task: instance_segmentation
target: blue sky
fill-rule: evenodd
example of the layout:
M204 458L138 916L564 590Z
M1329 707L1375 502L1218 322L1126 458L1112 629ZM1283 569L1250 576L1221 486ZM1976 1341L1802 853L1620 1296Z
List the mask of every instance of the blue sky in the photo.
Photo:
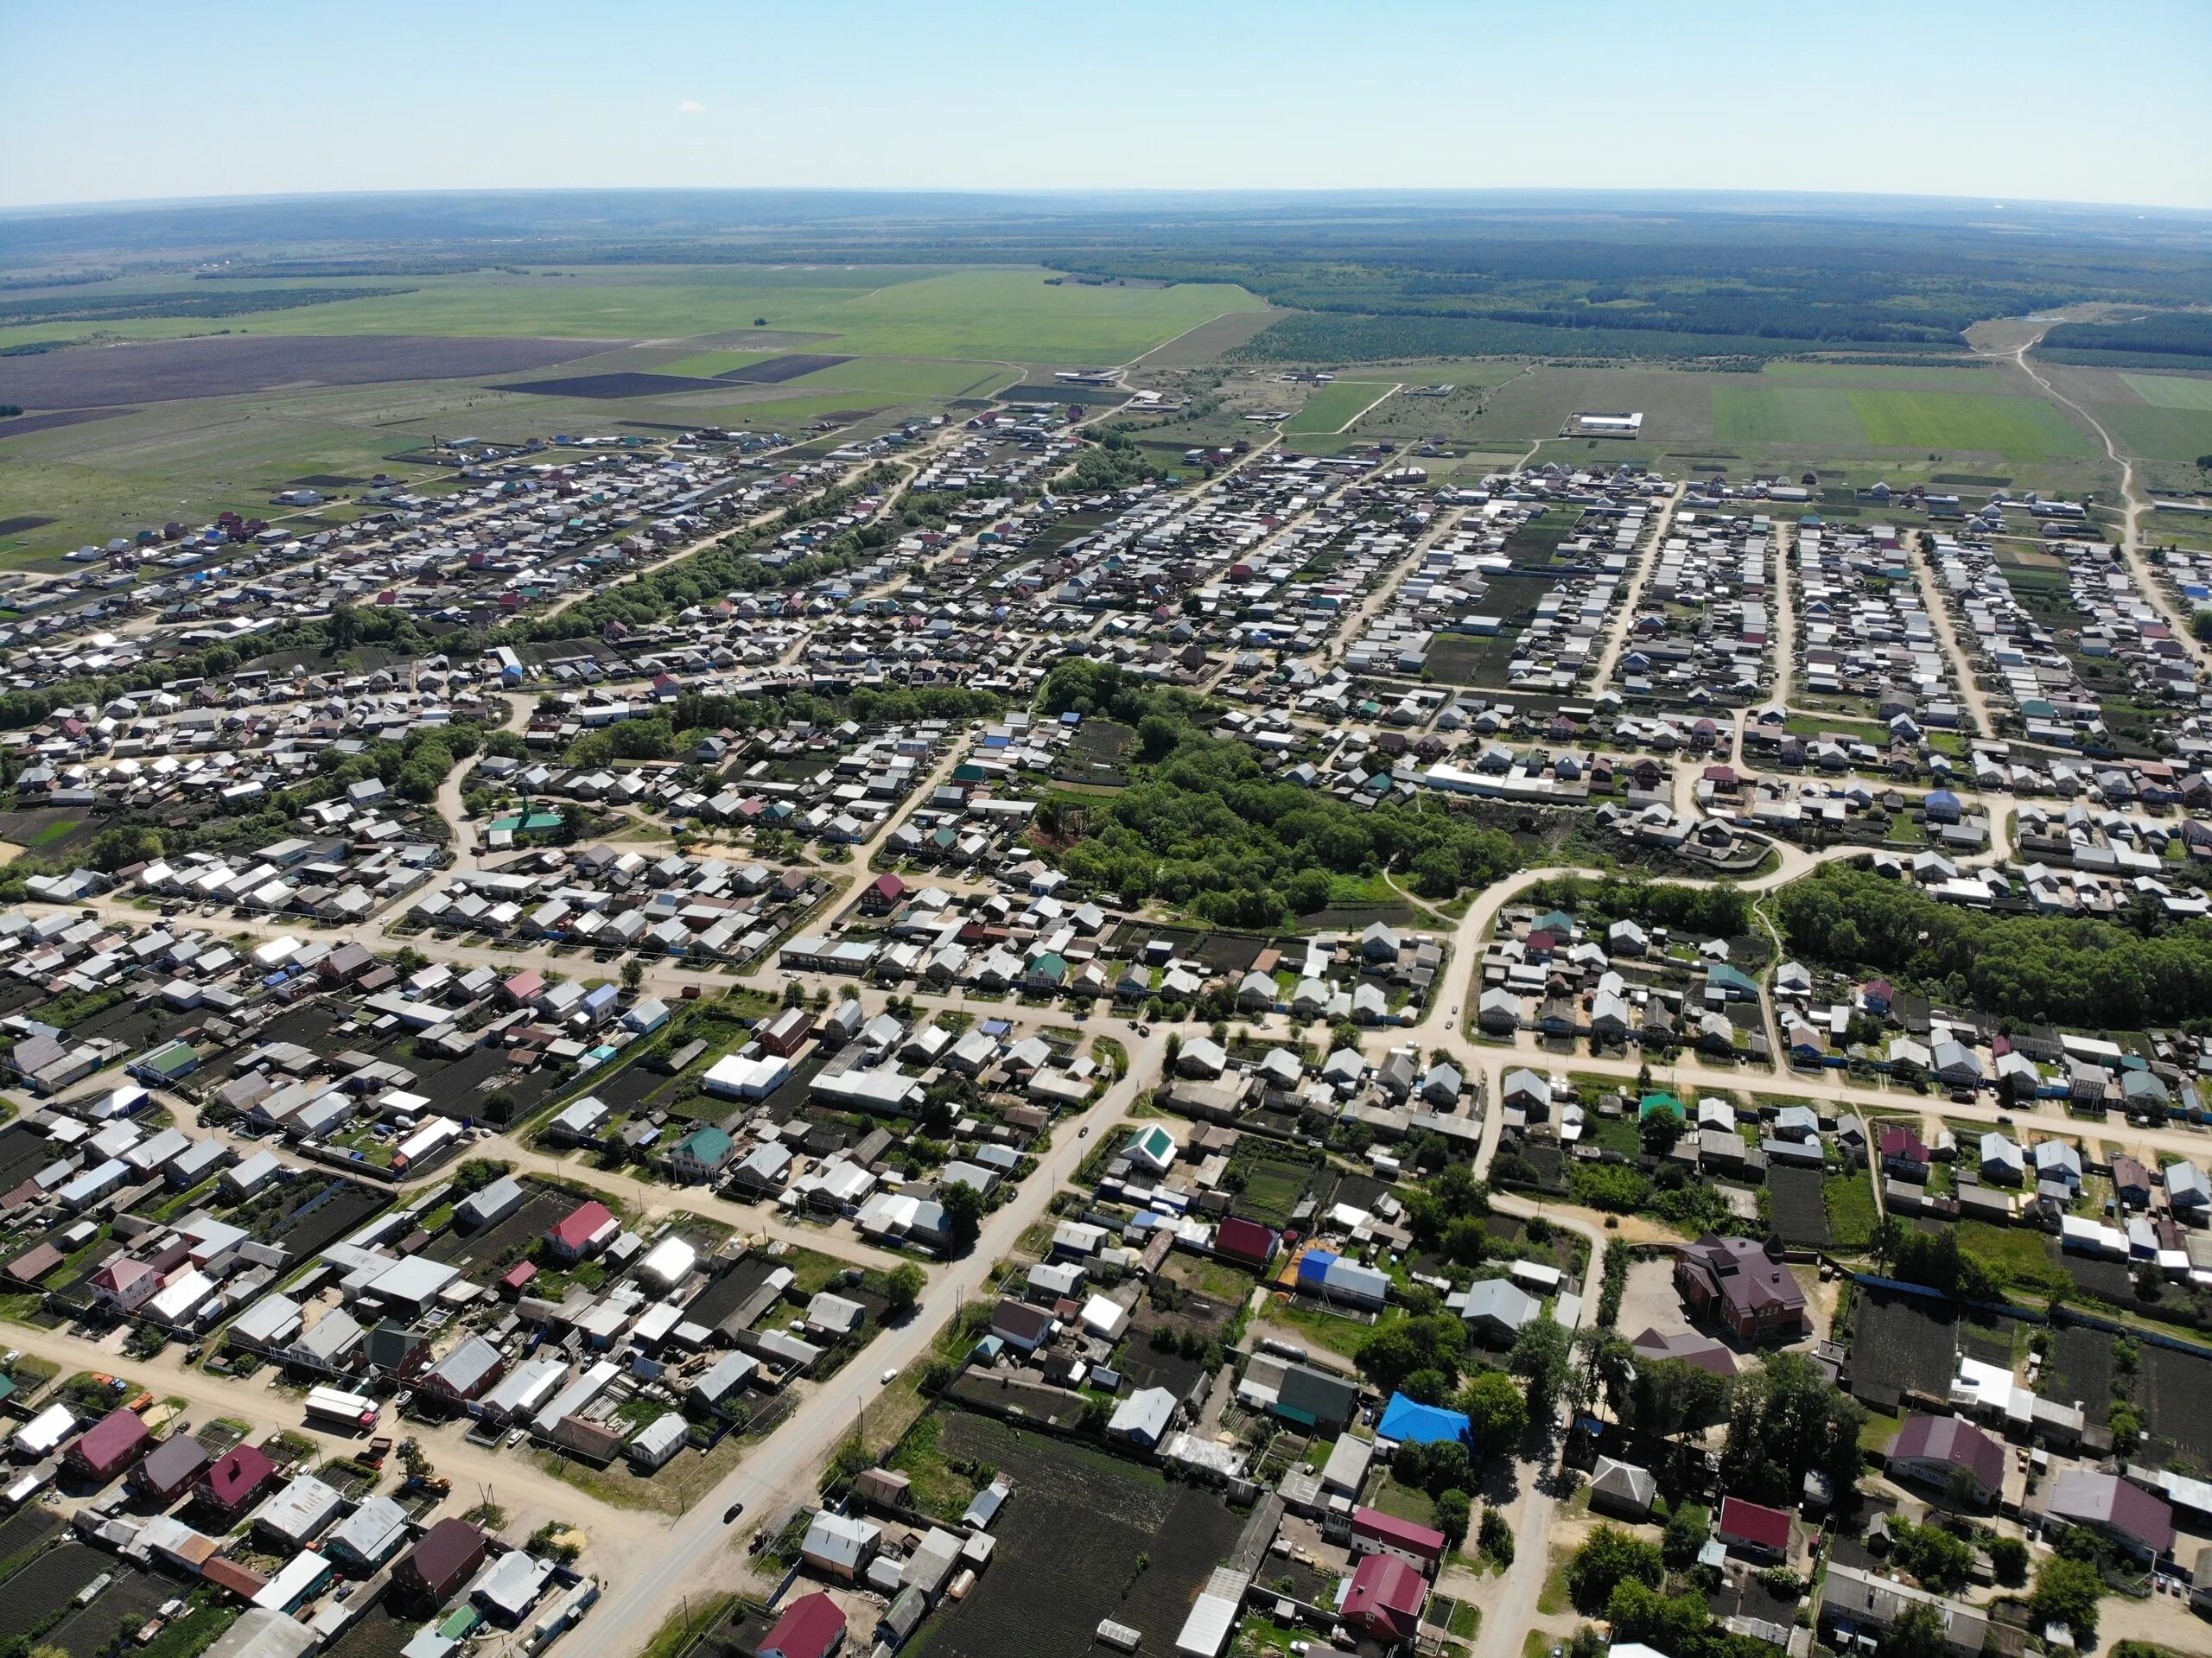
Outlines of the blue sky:
M807 0L780 4L473 0L0 1L0 205L365 189L647 186L1015 188L1194 187L1688 187L1859 191L2212 207L2212 100L2202 89L2212 20L2207 0L1986 0L1490 3L1486 1L1065 5Z

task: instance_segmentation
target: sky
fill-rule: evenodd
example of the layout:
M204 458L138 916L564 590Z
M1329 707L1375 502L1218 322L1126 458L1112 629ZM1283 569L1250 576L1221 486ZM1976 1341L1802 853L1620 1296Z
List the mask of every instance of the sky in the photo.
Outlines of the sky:
M0 1L0 206L369 190L630 187L829 187L954 189L1502 187L1842 191L2212 208L2212 105L2202 78L2212 46L2212 0L1548 0L1544 4L1383 0L1083 3L817 0L762 6L730 0L461 0Z

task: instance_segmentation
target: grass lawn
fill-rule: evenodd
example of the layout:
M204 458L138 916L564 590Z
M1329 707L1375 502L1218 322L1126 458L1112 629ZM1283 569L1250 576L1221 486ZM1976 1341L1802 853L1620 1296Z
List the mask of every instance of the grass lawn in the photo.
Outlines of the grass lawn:
M1878 1218L1872 1186L1867 1170L1856 1170L1846 1174L1831 1174L1823 1185L1831 1242L1840 1248L1863 1248L1871 1240Z
M1978 1221L1962 1221L1957 1229L1961 1250L1971 1252L1989 1263L2015 1286L2048 1292L2056 1287L2073 1291L2072 1279L2050 1261L2043 1234L2023 1228L2000 1227Z
M1868 1408L1859 1435L1859 1443L1862 1452L1881 1452L1902 1428L1903 1419L1900 1415L1879 1412Z
M1538 1613L1547 1616L1555 1616L1570 1610L1572 1606L1567 1583L1567 1566L1573 1551L1561 1545L1553 1545L1546 1574L1537 1603Z
M1241 1305L1249 1295L1255 1282L1253 1275L1224 1262L1198 1258L1170 1256L1170 1274L1178 1281L1203 1294Z
M1434 1522L1434 1502L1425 1491L1400 1483L1395 1477L1389 1477L1373 1495L1371 1505L1384 1513L1424 1526L1433 1526Z
M910 1477L910 1494L917 1509L941 1520L957 1521L976 1495L976 1484L952 1467L939 1446L942 1416L932 1411L925 1414L903 1438L888 1463L888 1466Z
M1273 1298L1261 1315L1273 1322L1290 1326L1312 1337L1317 1344L1346 1358L1355 1357L1360 1346L1375 1331L1404 1315L1397 1307L1388 1308L1378 1324L1372 1325L1332 1313L1313 1304L1281 1297Z

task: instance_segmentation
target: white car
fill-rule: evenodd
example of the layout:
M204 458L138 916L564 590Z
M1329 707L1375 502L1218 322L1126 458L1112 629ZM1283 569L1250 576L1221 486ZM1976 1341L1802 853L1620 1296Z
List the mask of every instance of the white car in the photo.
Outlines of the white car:
M897 1368L893 1367L884 1371L880 1379L882 1385L888 1385L895 1382L899 1373Z

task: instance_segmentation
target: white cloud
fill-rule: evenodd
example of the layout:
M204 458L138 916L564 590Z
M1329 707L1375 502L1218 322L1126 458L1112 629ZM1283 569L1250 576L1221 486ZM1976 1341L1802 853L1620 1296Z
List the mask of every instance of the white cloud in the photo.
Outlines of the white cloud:
M694 116L706 113L706 108L704 105L696 100L687 99L681 102L677 107L676 113L680 116Z

